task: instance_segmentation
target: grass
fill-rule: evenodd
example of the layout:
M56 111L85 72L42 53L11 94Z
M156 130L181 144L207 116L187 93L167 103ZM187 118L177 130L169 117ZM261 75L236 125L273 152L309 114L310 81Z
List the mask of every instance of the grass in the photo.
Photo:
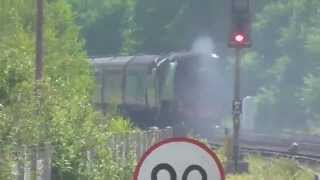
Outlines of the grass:
M282 158L266 158L261 156L255 155L250 155L245 159L249 164L249 173L245 174L237 175L227 175L226 180L314 180L314 176L310 170L306 169L301 169L297 163L293 160ZM227 161L224 155L225 148L221 148L216 150L218 157L223 162ZM206 141L202 139L197 139L204 143L206 143Z
M108 130L109 132L114 134L121 133L127 133L131 132L135 130L137 130L134 126L132 122L131 121L120 116L115 116L109 119L107 124L108 126Z
M266 158L261 156L255 155L248 155L245 161L249 163L249 173L245 174L237 175L227 175L226 180L314 180L314 176L310 170L306 169L301 169L297 163L293 160L282 158ZM219 158L222 162L226 162L226 158L224 154L225 148L219 148L221 149L215 150ZM196 139L206 144L206 140L197 138Z
M296 161L285 159L267 159L260 156L250 156L246 159L249 163L249 174L235 175L229 175L227 176L227 180L314 180L314 177L312 173L302 169L298 167L298 165L294 162Z

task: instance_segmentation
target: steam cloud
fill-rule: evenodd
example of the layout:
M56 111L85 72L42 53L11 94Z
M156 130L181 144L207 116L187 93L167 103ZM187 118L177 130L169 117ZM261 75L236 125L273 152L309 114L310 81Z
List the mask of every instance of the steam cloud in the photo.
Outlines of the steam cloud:
M207 53L205 54L213 53L215 48L214 42L213 41L211 37L207 36L201 36L197 38L194 42L192 46L192 51L198 53Z

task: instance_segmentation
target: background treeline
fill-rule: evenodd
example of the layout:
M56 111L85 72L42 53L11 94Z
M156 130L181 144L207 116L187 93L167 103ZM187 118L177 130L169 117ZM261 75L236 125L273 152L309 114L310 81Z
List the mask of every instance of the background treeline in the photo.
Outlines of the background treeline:
M257 96L256 100L258 105L257 128L264 130L300 129L309 131L311 127L319 127L320 113L319 57L320 43L319 9L320 2L316 0L282 0L278 1L266 0L254 1L255 17L253 23L253 48L246 51L243 64L244 76L243 96ZM228 21L227 1L214 0L77 0L67 0L76 14L76 21L85 40L86 50L89 55L95 56L146 53L154 53L159 54L177 50L187 50L191 48L197 37L208 36L213 39L215 50L222 58L231 64L233 62L226 60L232 55L226 44L228 29Z

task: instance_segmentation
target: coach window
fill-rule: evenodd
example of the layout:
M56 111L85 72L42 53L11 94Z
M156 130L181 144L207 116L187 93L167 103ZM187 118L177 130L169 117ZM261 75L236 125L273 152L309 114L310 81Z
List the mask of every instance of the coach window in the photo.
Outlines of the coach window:
M126 103L133 104L135 100L136 93L137 85L137 79L131 72L127 77L126 87L125 94L125 99Z
M151 107L155 107L157 104L156 99L157 101L156 94L156 69L152 69L152 71L148 74L147 79L148 77L148 86L147 93L148 101L148 105Z
M167 67L167 69L165 71L165 77L162 89L162 100L166 100L169 101L174 99L174 83L176 71L177 63L175 62L171 62Z
M117 72L118 71L107 71L104 77L105 83L104 91L104 95L106 98L106 100L108 103L117 104L121 103L121 84L122 80L121 71Z
M125 96L126 94L126 102L130 104L136 104L134 103L143 104L145 103L145 86L146 88L145 81L145 74L144 72L136 71L135 71L128 72L128 73L126 85L126 90Z

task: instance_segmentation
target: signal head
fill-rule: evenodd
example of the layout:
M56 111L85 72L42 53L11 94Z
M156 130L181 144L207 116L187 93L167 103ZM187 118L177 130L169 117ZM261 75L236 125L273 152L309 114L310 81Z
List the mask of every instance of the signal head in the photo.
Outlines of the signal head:
M229 47L236 48L243 48L250 47L251 45L251 40L250 36L251 30L251 6L250 4L251 0L231 0L231 22L229 38Z

